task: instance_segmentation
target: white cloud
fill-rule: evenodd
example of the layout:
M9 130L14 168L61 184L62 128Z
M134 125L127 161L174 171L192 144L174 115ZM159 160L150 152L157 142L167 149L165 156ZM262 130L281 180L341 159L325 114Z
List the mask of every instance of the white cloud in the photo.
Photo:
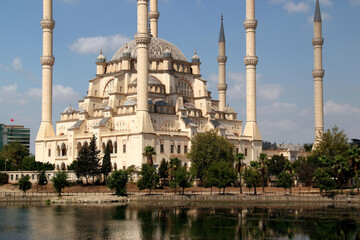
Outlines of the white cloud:
M259 84L258 89L258 93L259 98L270 101L273 101L279 98L284 89L283 88L281 85L277 84L264 84L266 85Z
M355 5L360 5L360 0L349 0L350 4Z
M101 50L102 48L104 52L108 52L116 50L126 43L126 42L131 41L129 37L118 34L117 35L107 36L85 37L80 38L78 39L70 46L69 47L71 50L80 54L97 53L99 53L100 48Z
M276 102L270 105L264 106L259 107L259 113L264 114L274 115L275 114L284 114L284 115L296 113L297 111L297 107L296 105L291 103L286 103Z
M53 96L54 102L61 103L68 103L76 101L79 99L79 95L75 90L70 87L68 87L60 85L54 85L53 92Z
M325 103L324 110L325 115L335 115L348 116L352 116L355 114L360 114L360 108L357 107L350 104L340 104L335 102L331 100L330 100Z
M246 87L245 89L246 83L246 77L245 73L229 72L228 74L229 86L232 86L228 88L228 95L231 100L235 100L244 99L246 95Z
M12 69L16 71L23 71L24 69L23 70L22 60L19 58L15 58L11 64L10 66L11 68Z
M4 86L0 87L0 103L5 104L3 103L7 103L19 105L24 105L28 102L23 97L18 91L18 86L17 84L13 84L13 85Z
M309 11L310 9L309 5L303 1L296 3L291 0L286 2L285 3L283 7L286 10L290 13L294 13L299 12L305 13Z

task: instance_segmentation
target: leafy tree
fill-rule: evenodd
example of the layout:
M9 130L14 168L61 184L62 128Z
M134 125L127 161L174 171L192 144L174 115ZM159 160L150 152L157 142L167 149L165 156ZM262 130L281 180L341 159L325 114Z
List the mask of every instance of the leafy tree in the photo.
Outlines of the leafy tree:
M177 186L183 189L182 193L184 196L184 189L187 188L191 187L193 184L193 177L190 172L186 170L186 167L182 167L180 166L174 173L174 177L170 183L170 186L174 188L178 187Z
M246 184L247 187L251 189L252 188L254 188L254 194L256 195L257 193L256 188L261 182L261 177L259 172L257 168L251 167L246 167L244 170L244 180Z
M200 133L192 139L192 145L191 150L188 154L188 157L191 162L191 170L198 179L203 180L205 171L209 168L210 165L216 162L223 161L233 163L234 159L234 146L227 140L223 137L218 135L215 129L205 133Z
M262 152L259 156L259 169L261 178L262 190L264 194L265 192L265 185L267 185L267 179L268 181L267 172L267 154L263 153Z
M163 158L160 164L158 172L159 172L159 176L161 180L162 178L162 185L165 182L166 178L170 177L169 176L168 169L168 164L164 158Z
M354 181L354 185L357 189L358 192L357 192L359 195L360 180L360 170L357 170L355 173Z
M90 164L89 171L89 175L92 176L93 184L94 186L95 182L95 176L99 174L100 172L100 157L99 159L100 149L99 151L96 145L96 139L97 139L95 135L93 135L89 145L89 156L88 154L89 160L89 166Z
M337 156L339 155L345 157L347 157L348 151L350 147L349 143L348 142L348 138L344 130L341 130L336 126L331 129L327 129L322 135L320 140L318 144L315 148L314 153L315 155L327 157L331 161Z
M159 176L156 170L157 169L152 166L151 166L148 164L142 164L142 168L140 172L141 177L138 182L137 185L140 190L149 189L149 194L151 194L151 190L154 189L155 189L159 182Z
M19 185L18 185L20 190L23 191L24 196L26 195L26 191L30 189L31 189L32 185L31 181L30 183L30 179L29 175L26 175L22 177L19 180Z
M341 194L343 194L343 184L347 182L349 174L348 173L350 169L349 163L347 159L344 157L340 155L336 155L334 161L332 165L332 169L334 172L335 177L336 176L338 188L339 186L341 190Z
M144 156L146 156L147 160L147 164L150 166L154 165L153 164L153 156L157 154L156 153L154 147L150 146L146 146L144 150Z
M111 171L111 164L110 149L110 145L108 142L105 149L105 153L104 155L101 167L101 171L104 176L104 180L106 186L107 184L107 178L109 174Z
M306 152L311 152L313 147L313 144L311 143L305 143L303 146Z
M172 180L174 176L174 172L181 166L181 161L177 158L170 158L169 166L167 167L170 169L168 169L170 180Z
M318 167L318 162L317 158L315 157L310 156L307 158L303 157L299 157L294 163L295 172L297 177L300 182L305 184L305 186L310 186L313 184L314 172Z
M38 180L37 184L43 186L47 185L48 183L48 179L47 179L45 170L41 170L40 172L39 170L38 176Z
M350 161L351 167L353 168L355 175L354 180L359 179L359 171L357 170L360 170L360 148L355 147L351 147L353 148L349 149L348 154ZM359 194L359 186L358 184L356 185L357 189L357 194Z
M117 196L126 196L126 185L128 181L128 175L127 171L117 170L116 169L109 177L108 182L108 186L111 190L115 189L115 192Z
M289 160L287 160L284 156L280 155L273 155L267 162L268 171L268 175L277 177L278 175L284 171L285 165Z
M292 185L294 182L293 174L292 173L288 171L283 171L285 172L280 173L277 178L277 186L284 188L286 193L286 189L290 189L290 195L291 193L291 189Z
M319 168L314 172L314 181L317 185L319 188L321 193L324 189L327 196L327 192L335 188L335 183L328 172L325 169Z
M216 162L210 165L210 166L205 175L207 180L211 180L209 181L213 184L206 184L208 185L212 185L220 189L219 190L223 189L223 193L225 196L225 189L233 184L236 180L236 174L235 170L232 166L231 163L223 161L219 161L221 162Z
M9 175L5 173L0 173L0 186L4 184L7 184L9 179Z
M245 158L245 155L243 153L239 153L235 155L235 169L239 176L240 193L241 194L243 193L242 188L242 182L243 168L247 165L243 162Z
M88 184L88 177L91 167L89 159L89 148L87 144L84 144L78 153L77 159L74 161L73 162L74 169L75 173L77 176L79 178L83 176L86 180L86 184Z
M17 170L22 169L22 167L23 159L27 156L29 156L29 150L18 142L11 142L11 143L4 145L0 153L1 158L5 160L7 159L8 160L7 165L7 170Z
M61 197L62 189L63 189L70 186L70 182L67 179L67 173L64 171L60 171L55 174L55 175L52 179L53 185L55 189L58 193L58 197Z

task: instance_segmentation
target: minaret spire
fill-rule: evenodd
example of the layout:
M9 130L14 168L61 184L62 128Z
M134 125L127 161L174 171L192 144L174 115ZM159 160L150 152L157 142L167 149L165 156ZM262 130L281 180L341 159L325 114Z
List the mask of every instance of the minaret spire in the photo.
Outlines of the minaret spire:
M244 58L244 62L246 66L246 100L247 116L247 120L244 131L244 136L250 136L254 140L262 140L259 129L257 124L256 109L256 67L258 62L258 58L256 55L256 46L255 35L257 24L258 23L255 19L255 0L246 0L246 19L244 23L244 26L246 30L246 57Z
M219 110L221 111L225 111L226 105L226 92L227 88L226 79L226 61L227 63L226 51L225 36L223 22L223 15L221 15L221 22L219 38L219 55L217 59L218 60L219 68L219 83L217 87L219 92Z
M138 31L135 36L135 40L137 44L137 109L137 125L136 130L134 127L134 131L139 132L152 132L154 131L149 113L148 98L148 89L149 69L148 46L151 40L150 34L148 32L148 0L137 0L138 22Z
M150 24L151 33L154 38L158 38L158 21L160 14L158 11L158 0L150 0L150 10L149 14Z
M52 6L53 4L52 0L43 0L43 18L41 21L41 26L43 30L43 53L41 58L42 70L42 113L41 124L37 136L36 140L40 141L47 137L55 136L55 134L52 122L52 97L53 67L55 60L53 53L53 30L55 26L55 22L53 19L53 10Z
M322 34L322 22L320 8L319 0L317 0L316 5L314 17L314 37L312 42L314 49L314 69L312 73L314 80L314 99L315 121L315 136L314 149L321 139L322 135L324 131L324 124L323 101L323 82L324 72L322 64L322 48L324 41Z

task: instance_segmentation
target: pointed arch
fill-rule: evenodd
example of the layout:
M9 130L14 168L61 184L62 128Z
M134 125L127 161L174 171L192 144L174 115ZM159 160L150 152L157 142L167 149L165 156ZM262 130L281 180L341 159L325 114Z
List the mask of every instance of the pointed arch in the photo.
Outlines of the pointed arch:
M61 148L61 156L67 156L67 148L65 144L66 143L62 143Z

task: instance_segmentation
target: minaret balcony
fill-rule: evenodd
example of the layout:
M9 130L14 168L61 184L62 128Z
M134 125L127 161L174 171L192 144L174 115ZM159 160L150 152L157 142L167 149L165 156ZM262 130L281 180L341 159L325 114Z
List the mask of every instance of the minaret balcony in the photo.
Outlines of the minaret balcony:
M257 20L253 19L249 19L251 20L246 20L244 21L244 25L245 29L255 29L257 28L257 24L258 24Z
M40 59L42 65L46 65L53 66L55 62L55 57L51 56L42 56Z
M320 69L316 69L318 70L313 70L312 74L313 76L313 78L323 78L325 73L325 71Z
M244 62L246 66L256 66L258 62L258 57L254 56L247 56L244 58Z
M321 45L322 46L324 42L324 38L314 38L312 39L312 43L315 47L317 45Z
M227 60L227 56L218 56L217 59L218 63L225 63Z
M48 29L53 30L55 26L55 22L54 20L46 19L42 19L41 21L41 25L42 29Z

